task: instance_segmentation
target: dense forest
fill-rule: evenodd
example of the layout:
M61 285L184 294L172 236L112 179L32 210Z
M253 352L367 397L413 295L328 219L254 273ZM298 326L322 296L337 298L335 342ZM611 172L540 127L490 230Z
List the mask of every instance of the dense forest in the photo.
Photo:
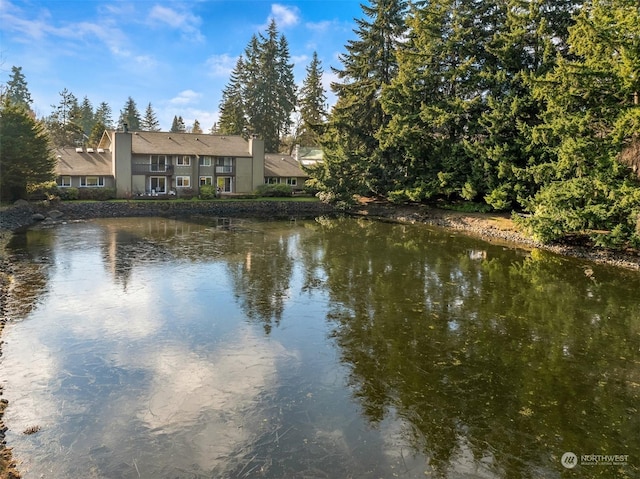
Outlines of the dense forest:
M541 241L552 241L569 234L588 234L598 245L640 245L640 104L640 9L636 0L551 1L537 0L438 0L424 1L378 0L363 8L366 17L358 22L357 38L348 44L338 74L342 82L332 85L338 99L324 130L325 167L316 173L316 185L327 199L349 203L354 195L379 196L394 202L465 201L487 210L520 211L519 222Z
M295 144L323 146L324 164L311 171L309 184L323 200L347 207L360 195L385 199L393 203L418 202L457 204L475 211L516 211L514 218L534 237L546 243L570 236L589 237L596 245L640 248L640 9L636 0L372 0L361 8L363 13L334 73L338 79L330 86L337 97L335 105L326 112L326 96L322 86L323 68L315 53L301 88L296 88L288 42L272 21L265 32L252 37L238 61L222 94L219 123L208 131L229 134L257 134L266 140L267 151L291 152ZM94 110L86 96L81 103L66 89L51 115L41 120L55 145L95 141L104 129L113 127L110 106L103 102ZM160 128L151 102L142 116L131 97L120 113L118 124L127 123L130 129L154 130ZM2 96L16 104L31 102L22 72L16 66ZM175 117L171 131L203 131L197 120L188 128L181 117Z

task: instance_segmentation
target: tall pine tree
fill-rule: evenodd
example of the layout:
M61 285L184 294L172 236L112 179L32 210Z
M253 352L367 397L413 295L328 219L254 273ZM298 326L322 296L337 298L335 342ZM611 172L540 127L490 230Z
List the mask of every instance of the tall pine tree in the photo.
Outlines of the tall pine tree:
M269 152L278 152L282 136L287 133L291 123L291 114L295 108L296 102L296 90L293 73L293 66L290 62L290 55L286 38L278 33L276 22L272 20L265 35L253 36L245 50L245 61L242 70L242 94L250 132L263 138L265 142L265 150Z
M322 82L323 70L316 51L314 52L312 59L306 70L306 76L303 82L298 101L300 114L302 122L300 134L298 134L297 141L301 146L314 146L319 144L320 134L322 125L325 123L327 115L326 106L327 97Z
M231 74L229 82L222 91L222 97L219 108L220 110L220 118L216 129L218 133L229 135L243 135L246 133L247 123L244 106L243 93L243 71L244 63L242 57L239 57Z
M121 128L126 124L128 129L132 131L139 131L141 128L141 117L139 111L135 102L132 97L128 97L123 109L121 110L119 120L119 124Z
M57 147L78 146L83 144L83 131L80 123L81 115L79 104L76 96L65 88L59 93L60 97L60 101L58 105L51 105L54 109L51 115L45 120L53 145Z
M22 72L22 67L13 66L11 70L11 74L6 86L6 90L4 94L5 98L7 98L14 104L22 107L28 110L31 110L31 106L33 102L27 84L24 74Z
M151 102L149 102L145 110L144 116L141 120L140 126L142 130L155 132L160 131L160 124L157 118L157 116L152 106Z
M95 118L96 122L104 125L105 129L113 129L112 111L111 107L105 102L101 102L99 106L96 109L95 114Z
M337 97L337 102L333 109L327 131L323 138L323 146L325 153L325 168L320 178L319 187L329 190L348 201L353 194L385 194L397 172L389 169L392 151L380 151L378 136L389 120L389 116L381 108L380 97L383 87L389 84L396 75L398 68L395 54L399 41L403 39L405 34L404 18L407 2L403 0L373 0L369 6L361 5L366 18L357 20L356 40L350 40L346 46L347 53L340 57L343 68L333 70L340 80L331 86Z

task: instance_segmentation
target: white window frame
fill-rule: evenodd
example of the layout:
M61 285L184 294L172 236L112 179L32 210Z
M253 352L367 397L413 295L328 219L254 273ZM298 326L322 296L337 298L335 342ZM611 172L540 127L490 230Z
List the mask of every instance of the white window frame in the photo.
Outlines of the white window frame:
M176 187L179 188L190 188L191 186L191 181L190 183L191 177L189 176L176 176Z
M80 178L80 187L103 187L105 186L104 177L100 176L95 176L91 175L93 176L84 176ZM95 183L94 185L92 180L92 184L89 183L89 179L94 180L95 178Z
M167 192L167 177L163 176L150 176L149 179L149 192L152 193L154 189L156 194L166 194ZM164 186L164 190L160 191L152 186L152 183L154 179L158 180L162 180L164 183L163 188Z
M167 169L168 160L166 155L150 155L150 172L165 172ZM163 159L163 162L159 161ZM154 158L155 160L155 165L154 164Z
M210 156L204 156L199 158L199 164L200 166L209 167L212 165L212 157Z
M286 184L290 186L297 186L297 178L293 177L291 177L286 179Z
M279 178L275 177L267 177L265 180L265 184L279 184Z
M177 157L176 164L178 166L183 166L187 167L191 166L191 156L187 155L181 155Z
M60 176L59 179L58 186L63 188L72 186L72 180L71 176L65 175L64 176Z
M209 186L213 185L213 177L211 176L200 176L199 179L199 185L202 186Z

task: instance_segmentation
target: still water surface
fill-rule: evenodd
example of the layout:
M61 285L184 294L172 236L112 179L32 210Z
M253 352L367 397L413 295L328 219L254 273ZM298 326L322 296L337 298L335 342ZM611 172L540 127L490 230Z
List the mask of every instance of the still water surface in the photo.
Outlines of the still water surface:
M0 375L10 406L6 414L7 438L25 478L425 478L538 478L639 477L640 461L640 273L491 244L438 229L350 219L327 219L267 222L221 219L182 221L154 218L101 220L16 235L9 249L16 257L16 300L7 306L14 319L5 329ZM561 466L560 457L566 453L628 455L625 464Z

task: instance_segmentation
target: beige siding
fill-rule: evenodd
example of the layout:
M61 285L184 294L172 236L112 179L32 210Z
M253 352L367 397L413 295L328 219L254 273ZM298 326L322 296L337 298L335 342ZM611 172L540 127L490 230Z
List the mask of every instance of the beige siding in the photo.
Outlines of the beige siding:
M134 195L140 194L144 194L146 191L146 177L143 175L132 175L132 191Z
M235 192L238 193L251 193L253 190L253 163L251 158L237 158L235 163L236 167Z

